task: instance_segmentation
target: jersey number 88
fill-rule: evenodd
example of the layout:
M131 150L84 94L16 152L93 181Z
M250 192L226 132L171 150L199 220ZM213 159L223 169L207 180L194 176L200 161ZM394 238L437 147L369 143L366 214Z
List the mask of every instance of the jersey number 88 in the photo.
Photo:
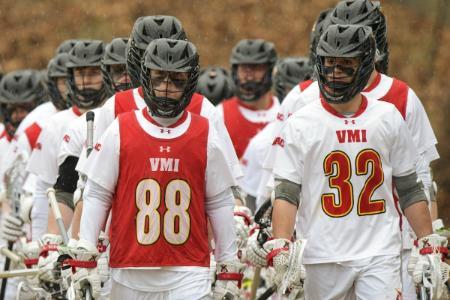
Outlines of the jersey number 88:
M169 243L175 245L180 245L186 242L189 236L190 230L190 216L188 212L191 199L191 191L190 187L186 181L175 179L169 182L165 188L164 199L166 211L162 214L158 209L161 203L161 186L155 179L145 179L140 181L136 188L135 201L138 212L136 216L136 233L138 243L142 245L150 245L155 243L159 238L161 234L161 222L163 222L163 237Z

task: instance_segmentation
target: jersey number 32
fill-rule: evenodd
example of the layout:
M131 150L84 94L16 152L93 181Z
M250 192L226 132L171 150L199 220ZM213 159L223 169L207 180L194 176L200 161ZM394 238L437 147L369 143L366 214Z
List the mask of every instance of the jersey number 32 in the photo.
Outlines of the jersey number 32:
M353 186L350 180L352 175L352 167L350 159L346 153L342 151L333 151L327 155L324 161L324 174L329 177L329 186L338 190L338 200L334 193L327 193L322 195L321 199L323 211L330 217L343 217L350 213L353 208L354 200ZM381 159L378 153L372 149L364 149L357 154L355 161L355 167L356 175L361 176L368 176L357 200L357 212L359 216L372 215L385 212L385 200L381 199L371 199L375 190L382 185L384 178ZM337 171L335 173L333 165Z

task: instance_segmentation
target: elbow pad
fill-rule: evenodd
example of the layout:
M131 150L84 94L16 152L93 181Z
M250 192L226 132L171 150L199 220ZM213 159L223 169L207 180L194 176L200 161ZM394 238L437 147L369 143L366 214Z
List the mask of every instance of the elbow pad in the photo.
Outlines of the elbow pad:
M79 177L78 173L75 169L79 158L74 156L68 156L65 160L59 167L59 172L58 176L57 181L54 186L55 190L60 190L60 191L73 194L76 189Z

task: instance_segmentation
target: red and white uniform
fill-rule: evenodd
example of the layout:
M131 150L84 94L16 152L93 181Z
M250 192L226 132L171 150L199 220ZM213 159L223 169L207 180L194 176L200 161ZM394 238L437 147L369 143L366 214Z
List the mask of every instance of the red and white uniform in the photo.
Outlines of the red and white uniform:
M280 106L278 98L272 96L272 101L269 107L263 110L256 110L246 105L236 96L225 101L218 105L219 110L232 141L234 148L239 159L241 159L251 139L269 123L276 119Z
M120 285L132 290L154 292L158 293L200 283L207 283L209 274L209 254L206 215L214 224L214 218L207 212L210 199L228 190L235 184L233 175L226 160L220 136L207 119L186 111L173 125L166 127L159 125L144 108L119 115L100 139L87 161L86 173L88 181L85 191L83 215L81 221L80 238L96 243L101 228L110 208L112 213L110 237L110 261L113 283ZM104 202L91 197L90 185L96 184L95 193L102 189L111 194ZM228 208L231 217L233 204L231 192L225 204ZM234 236L230 235L230 241L234 244ZM233 232L233 227L231 223L228 231ZM116 290L113 285L112 294Z
M48 118L57 112L55 106L50 102L45 102L34 109L23 119L15 133L15 137L12 141L11 147L9 149L3 156L0 166L0 172L2 179L6 171L11 168L15 162L19 154L23 155L24 159L27 160L35 144L44 124ZM27 186L31 185L31 190L35 180L30 180Z
M32 239L34 240L46 233L48 208L48 201L46 195L46 189L54 185L56 181L58 173L57 155L61 145L65 131L71 122L79 117L81 113L77 107L72 108L58 112L49 118L45 124L32 152L27 167L27 171L36 176L36 185L34 191L34 205L32 211Z
M274 177L286 179L301 185L301 203L298 210L297 229L299 236L308 240L303 259L304 265L356 261L381 256L396 257L397 263L392 267L400 283L400 263L401 235L399 226L399 214L392 194L393 176L404 176L415 172L418 155L406 124L397 109L391 104L363 97L362 105L356 114L347 118L339 114L323 100L316 100L291 116L276 139L276 158L274 166Z
M146 107L146 104L143 98L143 92L141 87L117 93L105 102L105 103L95 117L96 128L94 132L94 139L100 138L107 128L114 120L117 116L123 113L140 109ZM208 119L220 134L222 143L227 155L227 159L235 177L238 178L242 176L242 172L231 142L230 137L216 109L207 98L199 94L195 93L192 98L190 103L186 110L192 113L200 115ZM83 173L85 168L84 164L86 160L86 155L82 154L77 166L77 170Z
M57 112L56 108L51 101L49 101L39 105L30 112L20 124L15 133L18 136L22 134L24 130L34 123L37 122L41 122L41 121L46 119Z
M409 130L413 138L414 145L416 146L421 157L417 167L417 173L424 183L425 187L431 186L431 178L429 172L429 163L434 160L438 159L439 155L436 148L437 140L434 133L425 110L421 102L413 90L405 83L397 79L389 77L378 72L373 83L361 93L370 98L389 102L395 105L405 120ZM306 105L320 98L320 89L316 80L301 91L298 87L294 88L286 97L281 106L281 111L277 120L277 125L274 130L274 137L279 132L282 125L288 117ZM264 169L273 170L274 151L271 149L264 162ZM408 247L412 246L408 238Z

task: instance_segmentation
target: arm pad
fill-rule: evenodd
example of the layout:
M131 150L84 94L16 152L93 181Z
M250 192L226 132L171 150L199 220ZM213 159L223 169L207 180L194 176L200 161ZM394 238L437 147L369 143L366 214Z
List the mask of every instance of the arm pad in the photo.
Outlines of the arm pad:
M399 202L400 206L403 211L412 204L423 201L426 201L426 196L423 183L418 179L416 171L414 173L404 176L394 176L393 178L395 185L399 198Z
M300 203L300 199L301 185L290 181L285 179L275 178L275 199L279 199L287 201L293 204L298 207Z
M73 194L76 189L79 176L77 171L75 169L79 158L74 156L68 156L65 160L59 167L59 171L57 180L54 186L55 190L60 190L60 191Z

